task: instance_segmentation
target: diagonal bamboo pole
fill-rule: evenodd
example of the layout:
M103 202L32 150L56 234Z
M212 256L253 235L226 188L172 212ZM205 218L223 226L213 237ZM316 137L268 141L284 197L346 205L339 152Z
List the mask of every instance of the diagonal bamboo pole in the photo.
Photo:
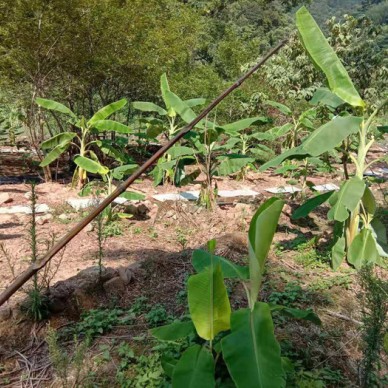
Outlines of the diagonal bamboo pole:
M188 132L192 129L203 119L225 98L255 72L272 56L276 53L286 44L287 40L284 40L271 50L254 66L244 75L215 99L190 123L183 128L177 135L161 148L153 155L126 180L122 184L117 187L115 191L101 202L97 207L93 209L89 215L82 220L53 246L42 258L33 263L12 282L0 295L0 306L3 304L35 274L41 269L68 243L88 224L97 216L122 193L166 152L170 148L176 143Z

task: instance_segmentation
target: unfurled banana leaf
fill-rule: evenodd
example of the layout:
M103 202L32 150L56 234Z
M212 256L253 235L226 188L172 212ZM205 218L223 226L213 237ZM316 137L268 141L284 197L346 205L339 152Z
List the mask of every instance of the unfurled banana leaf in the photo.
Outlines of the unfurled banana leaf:
M94 128L98 129L100 132L105 131L113 131L119 133L125 134L129 134L133 132L129 127L116 121L112 120L98 120L100 121L95 121L93 124Z
M135 109L145 112L155 112L160 115L165 116L163 115L167 115L167 111L161 107L151 102L147 102L137 101L132 103L132 107Z
M351 105L357 107L365 107L364 102L355 88L345 68L328 42L314 19L306 8L307 7L303 7L296 12L296 24L303 44L316 67L325 73L331 91Z
M97 121L104 120L110 116L114 113L122 108L127 104L127 100L126 99L122 99L120 100L112 103L102 108L93 115L91 119L87 123L89 127L92 127Z
M223 357L227 365L230 374L237 388L267 388L272 387L280 388L285 386L285 381L283 375L282 363L280 353L280 346L277 341L274 334L274 328L270 308L267 303L255 302L253 310L241 309L233 313L231 319L231 333L221 340Z
M198 334L202 338L208 340L213 340L217 334L230 328L230 319L231 309L220 264L215 265L211 263L211 265L199 274L191 276L188 281L188 301L190 314Z
M358 133L363 118L351 116L346 116L344 117L336 117L316 130L302 143L302 147L306 152L312 156L318 156L333 149L337 146L350 135Z
M67 150L70 144L70 142L66 143L64 144L66 145L59 145L53 148L53 150L48 153L39 165L40 167L44 167L47 166L57 159L62 154Z
M264 171L272 167L276 167L282 163L284 161L290 159L303 159L310 155L309 154L306 150L304 150L302 146L300 146L288 150L279 155L273 159L262 165L259 169L259 171Z
M253 158L247 157L243 155L234 154L234 155L221 156L220 159L221 161L219 165L216 170L216 175L225 176L233 174L237 172L241 171L241 169L249 164L254 162L256 160Z
M215 388L215 383L214 373L215 371L215 365L213 357L209 350L199 345L193 345L187 349L173 369L172 382L172 388Z
M45 141L41 144L41 148L44 149L50 149L55 147L58 146L62 148L68 144L73 140L73 138L77 136L77 134L73 132L64 132L66 133L61 133L57 135L56 135L49 139Z
M70 115L74 118L76 118L76 116L69 108L62 104L52 100L40 98L36 98L36 103L43 108L51 110Z
M109 169L101 164L90 159L79 155L74 158L74 160L75 164L84 170L88 172L96 174L105 175L109 172Z
M315 92L311 100L310 99L310 104L315 105L322 104L320 105L325 105L329 106L333 108L337 108L342 105L346 103L346 102L328 89L326 88L318 88Z
M227 134L231 135L235 135L239 132L248 128L253 125L258 124L265 124L269 122L269 119L265 117L253 117L255 118L250 118L244 119L222 126L222 127Z

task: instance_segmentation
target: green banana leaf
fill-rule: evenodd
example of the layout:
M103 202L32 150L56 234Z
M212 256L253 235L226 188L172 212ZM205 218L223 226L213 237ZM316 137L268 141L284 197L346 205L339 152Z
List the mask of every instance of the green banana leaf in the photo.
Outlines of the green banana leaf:
M132 103L132 107L135 109L145 112L155 112L162 116L167 115L167 111L161 107L151 102L147 102L137 101Z
M252 117L254 118L249 118L240 120L223 126L222 127L225 131L227 133L231 135L234 135L239 132L248 128L253 125L260 123L261 124L265 124L269 122L269 119L265 117Z
M346 241L345 237L340 237L333 246L331 252L331 258L333 270L337 270L340 266L344 260L345 256Z
M217 334L230 328L230 319L231 309L220 264L216 265L211 265L199 274L190 276L188 283L188 301L190 314L198 334L202 338L208 340L213 340Z
M41 147L43 149L50 149L55 147L58 146L62 148L73 140L73 138L77 136L77 134L73 132L64 132L66 133L61 133L52 137L46 141L42 142Z
M184 101L187 106L189 107L193 107L205 104L206 100L205 98L194 98L192 99L186 100Z
M74 118L76 118L76 116L69 108L62 104L52 100L40 98L36 98L36 103L40 106L46 109L51 110L70 115Z
M337 108L342 105L346 102L328 89L326 88L318 88L315 92L312 98L309 102L310 104L314 105L318 105L320 104L329 106L333 108Z
M222 160L216 170L216 175L221 176L225 176L233 174L237 172L241 171L241 169L249 164L254 162L256 160L253 158L247 157L243 155L231 154L226 156L222 156L218 159Z
M328 81L331 91L343 100L355 107L365 107L364 102L355 88L345 68L328 42L314 19L309 12L306 7L303 7L296 12L296 23L300 36L302 42L306 50L317 68L324 72Z
M90 127L94 126L94 124L98 121L104 120L110 116L114 113L122 108L127 104L127 100L126 99L122 99L120 100L112 103L102 108L94 114L87 124Z
M75 164L86 171L90 173L105 175L109 172L109 169L101 164L90 159L79 155L77 155L74 159Z
M113 131L119 133L125 134L129 134L133 132L129 127L116 121L112 120L98 120L100 121L96 121L92 124L94 128L98 129L100 132L105 131Z
M65 145L59 145L53 148L53 150L48 153L39 165L40 167L44 167L47 166L57 159L62 154L67 150L70 144L70 142L68 143L63 144Z
M317 129L302 143L302 147L306 152L312 156L318 156L333 149L349 136L356 133L360 130L360 126L363 118L351 116L346 116L344 117L336 117L332 120Z
M126 191L119 196L128 200L139 201L139 200L143 200L145 199L145 195L140 193Z
M360 178L354 177L349 180L343 183L339 191L335 196L336 199L334 205L332 200L332 207L328 213L328 220L335 220L341 222L345 221L349 215L348 211L352 212L356 208L363 196L365 189L365 184ZM334 199L334 197L331 197L330 200Z
M297 147L295 147L284 152L269 161L261 166L258 170L262 172L272 167L276 167L282 163L284 161L290 159L303 159L311 155L301 146Z
M209 350L199 345L193 345L187 349L173 369L172 382L172 388L215 388L215 379L214 375L215 371L215 365L213 357Z
M374 238L370 229L363 228L360 233L356 235L351 244L348 250L348 254L347 258L349 263L353 265L357 269L361 269L362 266L368 263L374 263L379 261L380 257L379 253L377 249L375 238Z
M318 195L308 200L302 205L294 211L291 217L293 219L299 219L305 217L312 211L325 202L329 199L334 192L335 191L328 191L328 192Z
M274 332L274 327L271 315L270 307L266 303L256 302L253 309L241 309L233 313L231 319L231 333L221 340L223 358L227 365L230 374L237 388L267 388L272 387L280 388L285 386L280 351L280 346L275 337Z
M213 259L214 266L215 265L221 264L222 271L224 278L237 278L243 280L247 280L249 277L249 268L245 266L241 266L233 263L225 258L218 256L213 256L207 251L198 249L193 252L192 260L192 264L194 268L197 272L201 272L207 268L211 265L211 260Z
M129 175L135 171L138 167L138 165L136 164L127 164L129 165L124 165L117 167L112 170L111 171L112 177L115 179L122 180L124 177Z
M277 109L284 114L291 117L292 113L291 109L286 106L285 105L274 101L268 100L264 102L266 103L266 104L271 106Z
M152 335L160 340L167 341L175 341L179 339L187 337L191 334L195 333L195 328L192 321L183 322L177 321L170 324L155 328L151 329Z
M253 217L251 221L248 236L249 260L250 286L250 301L249 305L253 306L258 296L267 257L283 206L284 206L284 202L277 198L271 198L262 204Z

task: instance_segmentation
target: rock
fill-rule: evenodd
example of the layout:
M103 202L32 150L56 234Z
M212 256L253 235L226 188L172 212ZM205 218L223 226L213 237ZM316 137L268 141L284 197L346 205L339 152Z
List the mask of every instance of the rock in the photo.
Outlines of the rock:
M93 222L89 223L85 228L85 231L88 232L92 232L94 230L95 226Z
M0 308L0 322L6 321L7 320L11 318L12 313L12 309L10 307L6 306Z
M118 273L120 277L127 286L129 284L131 280L133 275L131 270L129 268L125 267L122 267L118 268Z
M13 200L8 193L0 193L0 204L4 204L12 202Z
M64 214L60 214L58 217L58 219L62 220L63 221L70 220L71 218L69 214L63 213Z
M53 216L50 214L45 214L47 215L37 217L36 219L36 223L39 225L42 225L48 223L51 218L52 220Z
M103 287L106 293L111 295L118 296L123 296L121 295L125 292L126 286L125 288L126 285L122 278L119 276L111 279L107 281L103 284Z
M136 217L145 217L150 210L149 209L144 203L138 205L132 204L126 205L125 208L125 213L134 215Z
M32 192L30 191L27 192L23 195L25 199L30 200L32 196Z

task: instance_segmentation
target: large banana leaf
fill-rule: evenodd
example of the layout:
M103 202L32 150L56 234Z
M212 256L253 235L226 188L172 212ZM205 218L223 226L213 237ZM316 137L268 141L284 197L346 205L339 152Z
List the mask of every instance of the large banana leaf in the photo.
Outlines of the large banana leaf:
M214 265L220 264L222 269L223 276L226 278L237 278L243 280L249 279L249 268L235 264L225 258L218 256L213 256L207 251L198 249L193 252L192 260L192 264L194 268L197 272L200 272L207 268L211 265L211 261L213 260Z
M114 131L118 133L127 134L132 133L132 132L131 128L123 124L113 120L98 120L100 121L95 121L93 124L94 127L100 131Z
M274 234L276 230L281 212L284 205L283 201L277 198L272 198L263 203L253 217L251 221L248 236L249 260L250 286L250 306L252 307L257 299L265 266L265 262L271 245Z
M226 363L230 374L237 388L280 388L285 386L280 351L280 347L274 335L274 328L270 308L266 303L256 302L253 309L241 309L233 313L231 319L231 333L221 340L223 356Z
M311 100L310 99L310 104L315 105L316 105L320 104L329 106L333 108L337 108L342 105L346 102L343 100L335 94L330 91L329 89L325 88L318 88L315 92Z
M331 252L331 256L332 266L334 270L338 269L342 263L345 257L345 253L346 243L345 237L340 237L333 246Z
M36 98L36 103L43 108L51 110L70 115L74 118L76 118L76 115L68 108L64 105L55 101L47 99L40 98Z
M42 142L41 147L43 149L50 149L55 147L58 146L62 148L66 145L71 142L74 137L77 136L76 133L72 132L65 132L54 136L46 141Z
M167 113L167 111L161 107L151 102L145 102L137 101L132 103L133 108L141 111L148 112L155 112L159 114L160 115L166 115Z
M57 159L60 155L66 151L69 146L70 143L66 143L63 145L59 145L53 148L45 157L39 165L40 167L44 167L47 166Z
M74 160L75 164L84 170L91 173L105 175L109 172L109 169L106 167L97 162L85 157L79 155L74 158Z
M127 104L127 100L126 99L122 99L120 100L112 103L102 108L94 114L90 120L87 122L88 126L93 126L97 121L104 120L110 116L114 113L122 108Z
M196 275L192 275L188 281L188 301L190 313L192 319L198 334L201 338L212 341L217 334L230 328L230 319L231 309L226 289L222 272L220 265L211 265L207 269Z
M186 350L174 368L172 378L172 388L215 388L215 379L214 375L215 371L215 365L213 357L209 350L199 345L193 345Z
M120 197L124 198L128 200L139 201L139 200L143 200L145 199L145 195L140 193L134 192L125 191L125 192L120 195Z
M325 37L314 19L306 8L304 6L296 12L296 24L303 44L315 65L324 72L327 78L331 91L348 103L353 106L365 107L365 103L361 98L354 86L345 68L336 54L327 41Z
M220 176L227 176L235 173L241 171L242 168L255 161L255 159L241 155L234 154L234 155L223 156L219 158L222 160L216 170L216 174Z
M351 116L346 116L344 117L337 117L317 129L303 142L302 147L306 152L312 156L318 156L324 153L332 150L350 135L356 133L360 130L360 126L363 118Z
M356 208L363 196L365 189L365 184L360 178L354 177L349 180L343 183L341 187L339 192L330 198L330 202L332 205L332 207L328 213L328 220L335 220L341 222L345 221L349 215L348 211L352 211L356 209Z
M195 152L193 148L185 146L175 146L171 148L166 152L174 159L175 159L182 156L193 155L195 154Z

